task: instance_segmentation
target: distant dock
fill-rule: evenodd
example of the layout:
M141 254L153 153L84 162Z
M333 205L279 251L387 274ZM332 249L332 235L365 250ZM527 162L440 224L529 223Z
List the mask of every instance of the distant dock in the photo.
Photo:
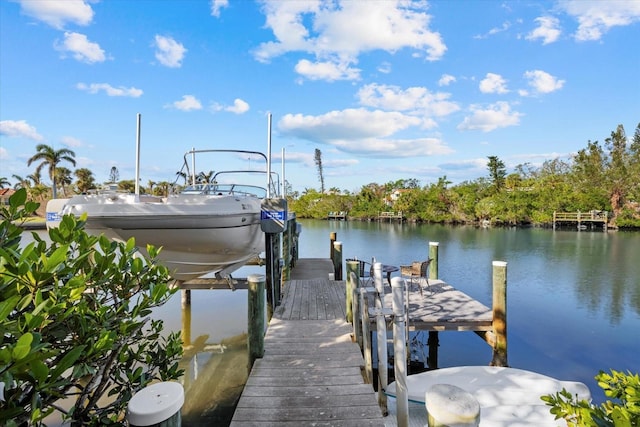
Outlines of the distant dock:
M378 221L390 221L388 222L397 221L401 222L404 220L404 216L402 211L394 212L396 211L384 211L379 213L378 217Z
M346 220L347 218L347 212L343 211L339 211L341 212L329 212L327 216L327 219L330 220Z
M565 224L575 224L578 230L583 230L588 228L601 227L606 232L608 228L608 211L593 210L588 212L554 212L553 217L553 230Z

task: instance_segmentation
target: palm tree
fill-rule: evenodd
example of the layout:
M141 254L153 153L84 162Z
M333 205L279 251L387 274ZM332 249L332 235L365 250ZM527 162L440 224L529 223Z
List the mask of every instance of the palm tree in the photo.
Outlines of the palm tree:
M36 186L41 184L41 175L40 171L35 171L34 173L27 176L27 179L31 181L33 184L33 186Z
M203 171L196 176L196 182L202 184L206 184L210 183L210 181L214 173L214 171L209 171L207 174Z
M29 189L31 185L30 177L24 178L21 176L13 174L12 176L16 181L14 185L14 189L18 189L22 188Z
M183 178L185 186L186 185L188 184L188 178L187 174L184 171L180 170L182 171L178 171L176 174L178 178Z
M80 193L86 193L88 190L96 188L94 176L92 171L87 168L79 168L74 171L74 175L75 175L77 179L76 184L77 191Z
M66 149L55 150L50 146L43 144L38 144L36 147L37 152L35 155L28 159L27 164L29 167L33 162L40 161L42 162L36 167L36 172L39 173L43 167L48 166L49 170L49 175L52 181L52 196L54 200L57 196L56 187L56 169L58 164L62 161L68 161L74 166L76 165L75 154L72 150Z
M6 177L0 177L0 189L6 188L4 187L6 186L10 186L10 183Z
M72 171L65 167L57 167L55 174L56 182L60 184L62 189L63 196L66 197L66 186L71 185L73 181L72 178Z

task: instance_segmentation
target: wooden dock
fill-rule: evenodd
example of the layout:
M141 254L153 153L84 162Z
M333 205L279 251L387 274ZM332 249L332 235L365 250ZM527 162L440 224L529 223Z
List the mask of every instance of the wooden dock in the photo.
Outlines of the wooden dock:
M327 219L330 220L346 220L347 218L347 212L343 211L339 211L341 212L329 212L327 216Z
M390 222L394 220L399 220L397 221L402 222L404 220L404 216L402 211L394 212L395 211L391 211L387 212L380 212L378 216L378 221L383 221L387 220Z
M553 228L555 229L563 224L577 224L577 229L582 230L587 228L587 223L592 228L595 226L601 226L603 230L607 231L608 225L608 211L593 210L588 212L554 212L553 217Z
M364 362L360 348L351 338L351 325L345 321L345 281L328 281L329 273L334 271L332 262L328 259L298 259L289 281L285 283L283 299L275 311L266 333L264 357L256 360L237 406L231 423L233 427L259 426L385 426L372 384L366 384L362 373Z
M327 259L299 259L284 287L284 294L280 304L275 309L264 339L264 356L256 359L230 425L235 427L256 426L376 426L393 425L393 420L382 416L386 409L386 399L381 400L368 380L373 378L371 362L373 349L359 346L363 341L361 334L365 323L364 319L359 332L346 320L346 288L351 287L343 280L327 280L331 272L335 274L334 261ZM499 272L506 274L506 263L499 268L494 261L494 308L489 308L441 280L421 278L408 281L408 328L413 331L422 330L429 332L429 368L437 368L438 331L474 331L493 347L493 359L489 364L506 366L506 306L495 296L506 295ZM365 307L370 325L365 329L375 333L376 313L373 293L365 288L369 308ZM391 306L390 288L385 277L384 306Z

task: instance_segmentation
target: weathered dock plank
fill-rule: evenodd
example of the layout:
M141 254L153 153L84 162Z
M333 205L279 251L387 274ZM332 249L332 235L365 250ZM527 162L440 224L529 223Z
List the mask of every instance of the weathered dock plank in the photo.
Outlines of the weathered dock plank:
M277 426L385 426L372 385L366 384L362 372L364 361L359 347L351 338L351 327L345 320L344 281L328 281L328 273L334 269L329 260L306 260L300 259L291 275L292 280L285 283L281 304L275 310L265 336L264 347L264 357L256 360L235 411L231 426L238 427L258 426L262 427Z
M441 280L431 278L427 287L425 278L416 279L409 293L409 326L411 330L443 331L447 330L464 331L488 331L492 329L493 316L492 309L488 307L459 290ZM392 297L390 291L386 286L384 302L385 306L390 307L392 303ZM418 286L422 286L423 290L421 295Z

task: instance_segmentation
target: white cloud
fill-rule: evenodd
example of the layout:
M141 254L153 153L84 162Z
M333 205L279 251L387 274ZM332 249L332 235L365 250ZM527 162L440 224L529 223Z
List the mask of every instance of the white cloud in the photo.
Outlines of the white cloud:
M370 84L362 87L356 95L361 105L388 110L408 111L410 114L430 116L445 116L459 110L458 104L449 100L451 94L442 92L434 93L423 87L412 87L404 89L397 86L387 85Z
M211 15L219 18L221 9L228 7L228 0L211 0Z
M75 24L85 26L91 23L94 13L88 1L80 0L20 0L21 10L24 14L44 22L57 29L63 29L65 24L69 22Z
M470 105L472 115L467 117L456 127L460 130L480 130L484 132L488 132L500 128L518 125L523 114L513 111L508 103L504 102L498 102L484 109L476 105Z
M456 77L448 74L443 74L439 80L438 83L439 86L447 86L452 83L456 81Z
M237 114L242 114L248 111L249 111L249 104L241 99L237 98L234 102L233 106L229 106L225 108L225 111L231 112Z
M498 33L506 31L511 27L511 23L507 21L503 23L501 27L495 27L489 30L486 34L482 34L474 36L474 39L485 39Z
M5 160L9 158L9 156L8 152L4 147L0 147L0 160Z
M446 51L446 47L439 33L429 30L430 16L426 13L427 5L423 2L389 1L377 2L375 7L371 7L369 3L360 1L347 1L325 2L263 0L263 10L266 16L266 26L272 30L276 40L260 44L254 53L257 60L266 62L275 57L291 51L303 52L315 57L310 60L299 61L296 71L309 78L346 79L359 79L359 70L352 68L361 53L376 50L381 50L393 53L404 48L411 49L430 61L440 59Z
M103 90L108 96L118 96L138 98L143 94L143 91L134 87L128 88L121 86L116 88L106 83L93 83L88 85L84 83L78 83L76 86L77 89L85 91L91 94L95 94Z
M350 68L347 63L326 62L317 62L313 63L309 60L303 59L298 62L295 67L296 72L310 80L324 80L328 81L345 80L351 80L358 79L360 74L360 70L355 68Z
M628 1L622 0L609 0L605 1L583 0L560 0L559 7L567 13L577 19L579 26L574 36L577 41L587 41L598 40L613 27L618 26L626 26L640 21L640 2L633 0Z
M398 112L372 111L363 108L333 111L317 116L297 114L287 114L278 123L279 132L283 135L304 139L317 143L333 146L341 152L350 153L371 157L392 158L402 158L440 154L448 154L453 151L437 138L396 138L395 134L404 130L422 125L423 119Z
M479 83L479 88L482 93L494 93L503 94L509 92L506 86L506 81L503 77L498 74L492 73L487 73L485 78Z
M174 108L182 111L186 111L201 110L202 106L201 102L193 95L183 95L182 100L176 101L168 105L167 107Z
M526 39L534 41L540 39L542 39L543 46L557 41L561 33L559 26L559 22L558 18L547 16L535 18L535 20L538 24L538 26L526 36Z
M30 125L24 120L20 120L16 121L12 120L4 120L0 122L0 135L4 135L10 137L22 137L30 139L36 141L43 141L44 137L37 132L36 128Z
M418 126L422 123L419 118L403 114L399 112L371 111L360 107L360 109L347 109L339 111L332 111L319 116L296 114L286 114L279 122L279 129L285 134L317 142L325 143L332 140L340 140L357 139L388 136L412 126Z
M211 110L215 112L220 111L224 111L233 113L238 114L243 114L248 111L249 111L250 107L248 103L241 99L236 98L233 105L227 106L217 103L212 104Z
M163 65L173 68L177 68L181 67L181 63L187 50L183 45L172 38L159 35L155 35L155 42L156 51L155 55L156 59Z
M73 58L79 61L89 63L102 62L106 60L105 52L100 48L99 44L89 41L86 35L73 32L64 32L64 39L61 43L57 41L54 44L54 48L59 51L64 53L69 52L72 54Z
M61 142L66 146L68 147L75 148L83 146L83 145L82 141L76 138L68 136L65 136L61 138Z
M562 88L565 82L550 74L540 70L533 70L524 72L524 77L528 80L528 84L533 88L536 93L543 93L541 94L550 93L556 91Z
M390 62L384 61L384 62L380 64L377 68L378 71L384 74L389 74L392 70L392 65Z

